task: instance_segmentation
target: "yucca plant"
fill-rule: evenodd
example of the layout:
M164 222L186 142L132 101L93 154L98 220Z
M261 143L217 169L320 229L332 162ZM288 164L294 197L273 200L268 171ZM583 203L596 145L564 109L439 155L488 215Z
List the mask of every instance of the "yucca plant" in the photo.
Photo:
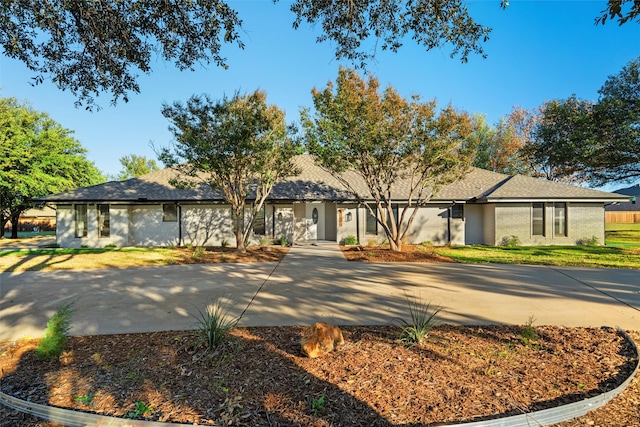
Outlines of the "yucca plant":
M197 347L205 346L208 349L214 348L220 345L229 331L236 326L240 319L237 317L231 317L229 303L224 301L217 296L203 311L196 307L198 314L192 316L196 319L195 328L193 335L198 338Z
M424 302L422 299L405 294L411 320L410 323L400 318L401 340L406 343L413 345L419 344L427 340L432 330L437 324L437 315L443 309L440 307L431 308L431 303Z

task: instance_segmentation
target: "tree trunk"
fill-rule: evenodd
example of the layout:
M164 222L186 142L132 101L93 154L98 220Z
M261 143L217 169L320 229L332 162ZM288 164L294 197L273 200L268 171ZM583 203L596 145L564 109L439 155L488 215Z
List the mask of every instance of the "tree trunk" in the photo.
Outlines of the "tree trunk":
M11 239L17 239L18 237L19 213L18 215L12 215L10 221L11 219L12 228L11 235Z
M9 217L4 214L5 213L0 212L0 239L4 239L5 237L5 229L6 225L9 221Z
M402 250L402 240L396 241L393 239L389 238L390 250L396 252L401 252Z
M236 245L236 251L239 253L246 253L246 249L245 245L243 232L241 224L237 224L236 231L235 229Z

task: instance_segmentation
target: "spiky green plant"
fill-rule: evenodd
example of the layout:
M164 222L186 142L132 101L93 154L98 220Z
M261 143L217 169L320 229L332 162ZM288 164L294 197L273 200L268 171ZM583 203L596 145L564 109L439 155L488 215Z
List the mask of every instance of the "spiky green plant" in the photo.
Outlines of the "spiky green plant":
M229 331L237 325L239 318L231 316L229 303L224 301L220 298L216 296L204 311L196 307L198 315L191 314L196 319L195 328L193 335L198 338L197 346L203 346L208 349L217 347L221 344Z
M405 294L411 320L410 323L400 318L401 340L406 343L413 345L419 344L427 340L432 330L437 324L437 315L443 309L439 307L432 308L430 302L425 302L420 298Z

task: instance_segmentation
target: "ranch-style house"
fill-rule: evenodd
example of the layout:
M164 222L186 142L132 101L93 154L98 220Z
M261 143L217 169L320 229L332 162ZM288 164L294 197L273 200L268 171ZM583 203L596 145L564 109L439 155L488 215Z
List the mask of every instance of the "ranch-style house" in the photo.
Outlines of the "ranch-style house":
M437 245L498 245L506 238L516 237L521 245L571 245L594 238L604 244L605 222L605 204L629 201L627 196L518 175L511 176L474 168L465 178L442 188L416 215L407 243L431 242ZM235 245L231 210L221 193L203 185L193 189L180 189L169 184L176 171L165 169L133 179L109 182L44 197L38 200L56 207L57 243L60 247L146 246L150 247ZM303 172L276 184L256 219L251 240L254 244L264 237L275 239L285 236L289 242L334 241L340 243L348 236L355 236L360 243L385 240L384 233L366 208L358 204L336 177L315 164L311 155L301 155L293 159ZM395 193L394 208L400 209L407 204L406 186L400 185ZM369 194L357 174L347 172L346 178L364 194Z

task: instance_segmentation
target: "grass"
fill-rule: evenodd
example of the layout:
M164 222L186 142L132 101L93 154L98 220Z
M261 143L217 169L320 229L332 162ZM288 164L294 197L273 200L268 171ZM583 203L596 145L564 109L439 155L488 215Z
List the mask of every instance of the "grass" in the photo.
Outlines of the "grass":
M640 224L607 224L605 246L486 246L444 247L434 249L437 254L450 257L460 262L471 263L490 263L531 264L604 268L640 268ZM0 245L0 272L45 271L118 267L122 268L146 266L160 266L180 263L185 255L173 249L161 248L132 248L74 249L44 249L23 251L3 250Z
M628 224L612 223L606 225L606 244L608 245L622 247L640 247L640 224Z
M607 224L606 233L606 245L600 246L483 246L447 247L435 249L437 254L452 258L460 262L473 263L537 264L542 265L590 267L601 268L640 268L640 224Z
M168 265L177 263L185 256L174 249L158 248L140 248L66 249L8 250L3 251L0 247L0 272L42 271L105 268L115 267L119 268Z

